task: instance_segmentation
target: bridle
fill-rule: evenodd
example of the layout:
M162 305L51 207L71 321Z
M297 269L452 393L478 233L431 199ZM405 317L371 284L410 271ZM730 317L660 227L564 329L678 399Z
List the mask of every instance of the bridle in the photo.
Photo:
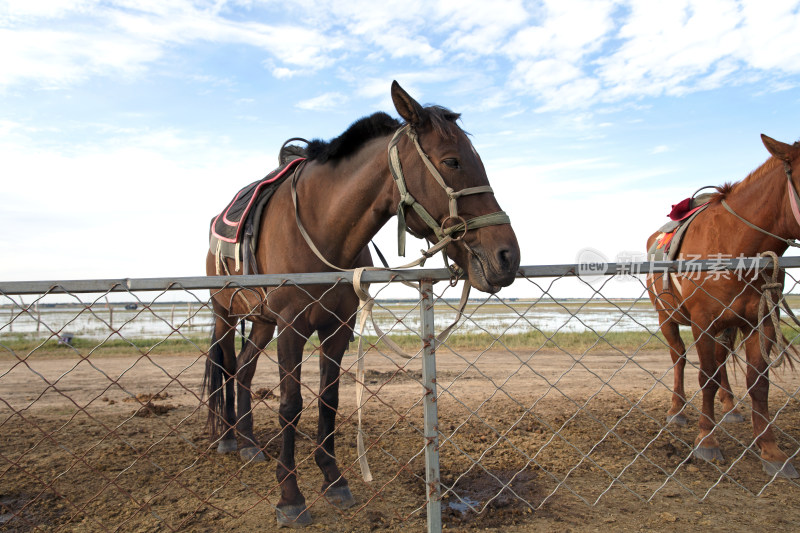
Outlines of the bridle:
M507 214L502 211L477 216L466 220L458 214L457 199L464 196L494 192L490 185L466 188L456 191L446 184L443 178L420 145L416 131L410 124L406 124L395 133L388 146L389 160L389 167L400 197L397 209L398 225L398 255L405 256L406 231L419 239L425 238L409 228L406 222L406 211L409 206L433 232L437 240L437 244L449 237L451 241L461 240L469 230L494 225L509 224L510 220ZM417 201L409 191L403 173L397 146L403 134L407 135L414 145L421 159L436 182L446 193L449 203L449 216L439 225L422 204ZM457 222L453 225L444 227L451 220Z
M783 161L785 173L787 177L787 188L791 210L796 222L800 227L800 198L792 180L792 170L789 162ZM749 227L785 243L789 246L800 248L800 244L794 239L787 239L776 235L753 224L735 212L728 204L724 198L720 201L724 208Z

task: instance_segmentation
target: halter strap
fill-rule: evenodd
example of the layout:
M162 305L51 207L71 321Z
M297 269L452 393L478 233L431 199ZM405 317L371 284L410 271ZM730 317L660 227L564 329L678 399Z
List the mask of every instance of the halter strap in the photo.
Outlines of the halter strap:
M491 225L508 224L510 220L507 214L503 211L478 216L444 229L413 196L408 190L403 173L397 145L403 134L407 135L413 143L423 162L432 176L447 195L449 204L449 219L464 220L458 214L457 199L463 196L486 193L494 193L490 185L471 187L456 191L447 185L443 178L420 145L417 134L410 124L406 124L395 132L388 146L389 158L389 167L400 196L400 200L397 207L398 227L398 255L405 256L406 231L418 238L424 238L407 226L405 213L407 208L411 207L423 221L433 232L438 242L459 231L467 231Z
M784 168L787 179L787 189L792 212L799 227L800 225L800 208L798 207L800 204L800 196L794 186L792 179L792 171L791 166L788 162L784 161Z

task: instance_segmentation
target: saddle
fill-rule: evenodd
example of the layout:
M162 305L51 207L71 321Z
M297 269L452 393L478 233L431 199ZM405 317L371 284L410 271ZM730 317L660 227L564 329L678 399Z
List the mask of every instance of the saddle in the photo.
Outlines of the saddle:
M242 188L219 214L211 220L209 241L211 252L216 256L218 266L221 260L229 258L235 260L237 273L243 262L244 268L243 274L257 274L255 255L261 218L265 208L277 188L290 176L294 173L305 158L305 149L288 143L304 139L294 138L285 142L279 152L279 166L264 177Z
M678 255L683 237L693 219L707 207L714 193L707 193L686 199L672 206L671 212L667 215L671 220L659 229L659 234L647 253L648 259L653 261L674 260Z

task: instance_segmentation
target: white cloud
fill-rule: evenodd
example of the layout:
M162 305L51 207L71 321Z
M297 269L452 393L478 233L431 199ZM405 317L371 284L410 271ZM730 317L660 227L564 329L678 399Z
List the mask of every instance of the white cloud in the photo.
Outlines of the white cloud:
M446 55L437 47L431 44L429 36L437 34L438 21L435 8L422 0L385 0L379 3L372 0L352 0L345 2L334 0L323 1L313 0L303 0L287 5L287 9L303 17L307 25L326 35L346 35L351 37L346 44L347 50L342 49L342 54L371 58L372 62L388 58L400 59L409 58L431 66L446 60Z
M507 92L503 91L493 91L493 93L480 101L479 107L484 110L493 110L513 104L513 100ZM504 116L508 118L521 112L519 109L505 114Z
M677 95L698 90L707 90L742 81L751 82L760 77L772 82L765 71L774 70L790 73L800 72L800 50L792 44L800 18L797 2L738 2L731 0L683 0L674 2L648 3L631 3L631 14L620 28L618 36L626 41L619 49L599 60L598 74L607 90L606 99L617 100L631 96L671 94Z
M7 16L11 19L23 19L29 17L35 17L56 18L61 16L66 13L85 10L96 3L92 0L38 0L34 1L28 0L5 0L7 11Z
M445 58L444 53L433 47L421 36L411 36L399 34L387 34L380 39L380 43L384 48L387 54L394 58L405 58L409 57L416 58L427 64L432 65L438 64Z
M611 100L640 95L678 94L692 89L695 83L714 71L714 65L719 61L732 56L740 46L741 36L734 30L741 21L735 2L720 0L699 1L684 0L672 2L652 3L635 3L631 5L631 13L617 34L625 43L608 56L599 60L598 76L609 89L608 96Z
M156 62L179 57L180 48L202 43L251 47L265 52L264 63L276 79L285 80L336 65L363 65L371 78L386 78L398 62L432 72L450 71L449 80L461 79L470 69L494 71L494 90L510 89L518 98L536 97L538 110L572 109L645 96L679 95L762 78L776 88L787 86L780 76L800 72L800 48L795 46L795 29L800 23L796 1L778 0L766 4L755 0L680 0L656 3L646 0L542 0L532 5L515 0L493 2L445 0L432 5L421 0L392 0L376 4L371 0L344 2L302 0L282 7L283 18L272 17L278 9L267 0L244 3L252 18L242 18L243 3L118 0L114 1L22 2L13 0L0 33L0 46L4 51L0 88L31 80L47 87L80 83L94 76L139 76ZM382 94L351 78L350 83L361 94Z
M480 58L493 53L503 46L515 30L527 22L530 16L520 0L496 0L489 2L482 0L444 0L435 4L434 9L441 22L441 28L449 33L443 47L457 54L475 57L476 53Z
M600 89L600 85L598 81L584 75L582 71L569 63L553 59L547 59L540 61L522 61L515 68L510 85L512 89L522 93L536 95L543 103L536 110L543 111L565 109L578 109L587 107L587 102L593 102Z
M516 89L525 92L539 93L544 92L580 78L583 74L581 70L569 62L556 59L549 58L541 60L524 60L517 63L513 72L511 86Z
M175 46L187 46L200 42L246 45L262 49L284 63L308 69L316 69L335 61L335 51L345 47L347 39L333 32L321 33L298 24L274 25L252 22L238 22L221 17L217 10L206 10L189 2L173 3L145 3L136 1L127 6L124 1L108 7L104 4L86 2L69 5L53 12L30 9L26 10L12 6L4 28L0 32L0 49L4 49L3 68L0 72L0 87L33 80L44 86L75 84L95 75L131 74L140 72L167 54L174 53ZM41 24L58 17L59 28L73 26L71 30L42 29ZM282 69L277 74L285 75L293 71Z
M242 44L260 48L272 54L278 59L287 63L307 67L313 67L331 60L330 53L344 46L345 40L334 32L324 34L299 24L268 24L247 21L241 22L224 18L214 11L206 11L192 7L182 6L165 14L161 9L142 12L128 12L114 11L109 14L110 21L126 33L150 42L187 45L203 41L222 44Z
M797 45L797 29L800 22L800 10L795 0L777 0L767 3L750 0L743 0L742 5L742 23L739 31L742 36L742 44L738 53L739 57L755 68L767 70L774 69L796 74L800 71L800 49Z
M298 72L298 71L283 67L277 67L272 69L272 73L276 78L281 79L289 79L295 76Z
M800 49L792 45L793 31L800 23L797 2L770 3L727 0L679 0L674 2L655 3L646 1L603 2L580 5L570 2L545 2L542 16L537 22L518 31L502 50L515 61L509 85L519 93L534 95L543 102L539 110L552 110L591 106L599 102L613 102L644 96L679 95L700 90L711 90L730 83L752 82L762 77L777 88L782 83L765 75L767 70L789 73L800 72Z
M324 110L332 110L337 108L348 100L347 96L337 92L327 92L316 97L298 102L295 106L301 109L315 111Z
M79 33L45 30L34 30L22 32L0 29L0 47L3 51L3 67L0 71L0 88L27 80L34 80L45 86L61 86L85 80L91 75L114 73L129 75L138 71L145 65L159 58L161 53L159 47L135 41L125 36L112 36L105 34Z
M599 49L608 35L614 28L613 14L614 2L589 0L565 2L557 0L545 0L541 22L530 25L516 33L511 41L505 46L504 51L511 58L537 58L556 57L562 61L572 62L581 61L586 55Z

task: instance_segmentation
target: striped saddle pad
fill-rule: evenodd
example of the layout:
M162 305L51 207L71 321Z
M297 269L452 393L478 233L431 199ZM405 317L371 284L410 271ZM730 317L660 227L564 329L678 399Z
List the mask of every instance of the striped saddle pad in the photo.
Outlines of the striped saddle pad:
M248 185L240 190L221 212L212 219L210 230L210 250L219 257L236 259L237 263L245 258L244 253L249 252L255 255L255 245L258 235L259 223L265 207L277 187L286 180L304 159L297 158L283 164L263 178ZM255 273L248 268L249 261L245 261L246 273Z

